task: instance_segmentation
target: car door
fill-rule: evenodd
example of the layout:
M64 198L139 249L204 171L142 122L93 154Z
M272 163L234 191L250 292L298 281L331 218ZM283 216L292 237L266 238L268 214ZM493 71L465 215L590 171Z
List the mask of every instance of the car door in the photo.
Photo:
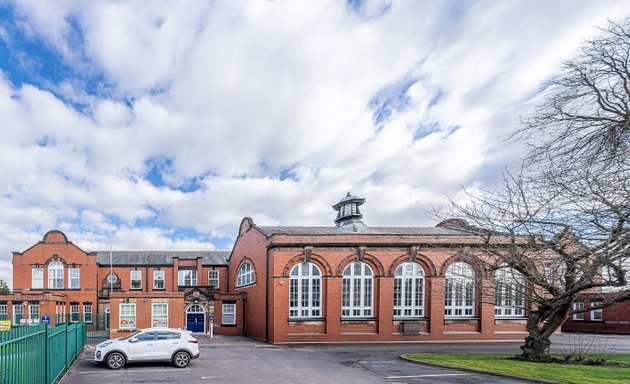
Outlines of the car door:
M156 360L170 360L173 354L181 345L182 341L179 332L169 331L157 331L157 339L155 343L155 352Z
M151 360L155 359L155 352L156 332L152 331L143 332L128 340L127 356L130 361L136 361Z

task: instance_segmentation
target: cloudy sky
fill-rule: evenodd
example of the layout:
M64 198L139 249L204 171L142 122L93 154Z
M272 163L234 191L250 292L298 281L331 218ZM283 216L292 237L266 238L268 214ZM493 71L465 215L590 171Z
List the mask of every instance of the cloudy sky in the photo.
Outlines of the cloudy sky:
M0 277L11 282L11 251L24 251L51 229L60 229L85 250L113 249L231 249L241 217L250 216L260 225L333 225L334 213L330 207L349 191L368 200L363 209L367 225L434 225L425 212L444 201L445 195L457 196L461 186L476 188L496 184L501 169L518 159L522 147L503 138L536 103L544 80L577 51L581 41L596 34L596 26L625 16L627 5L619 1L323 1L150 1L31 1L0 2L0 261Z

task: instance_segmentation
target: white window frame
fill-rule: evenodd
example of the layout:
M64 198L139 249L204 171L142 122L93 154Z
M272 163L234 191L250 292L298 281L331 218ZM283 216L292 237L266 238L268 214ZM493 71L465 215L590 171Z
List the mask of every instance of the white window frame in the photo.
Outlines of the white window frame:
M393 316L396 318L411 318L424 317L424 286L425 274L424 270L420 264L413 262L405 262L398 266L394 274L394 309Z
M168 327L168 303L152 303L152 310L151 327ZM156 307L161 307L165 308L165 311L158 313L156 311Z
M185 286L183 287L192 286L197 286L197 281L198 283L197 276L197 270L195 269L187 269L183 270L178 270L178 286Z
M590 312L590 320L599 322L603 321L603 302L601 301L591 301L590 306L592 308ZM598 315L598 318L596 318L596 315Z
M579 312L581 313L574 313L572 317L573 322L574 321L583 321L584 319L584 312ZM573 303L573 310L583 310L584 308L584 302L582 301L577 301Z
M374 274L372 269L366 262L353 262L344 268L342 282L342 318L370 318L374 317L374 311L373 307L374 301Z
M474 269L468 264L464 262L455 262L449 266L445 274L445 318L471 318L475 316L476 295L475 288L475 276Z
M236 287L242 287L248 285L255 284L255 271L252 263L248 262L244 262L239 269L238 274Z
M6 304L0 304L0 320L9 320L7 319L8 315L8 305Z
M79 304L70 304L70 322L79 322L80 320L79 308ZM74 315L76 315L76 320L74 316Z
M130 290L141 290L142 288L142 270L131 270L130 273ZM134 286L134 282L139 282L139 286L135 287ZM134 279L134 275L138 275L135 277Z
M80 289L80 269L78 268L69 268L68 271L68 289Z
M136 303L120 303L119 306L119 329L136 329ZM123 324L123 320L127 320L127 323ZM123 313L123 307L127 313Z
M165 271L163 270L154 270L153 273L153 289L156 290L164 290L165 288ZM161 287L156 286L156 282L159 282L157 281L161 281L162 285ZM161 278L158 278L158 275L161 275Z
M19 325L21 319L25 319L23 311L24 308L23 308L22 304L13 304L13 324L15 325ZM18 320L16 315L19 315L17 314L21 315L20 320Z
M92 304L83 304L83 320L88 323L92 323L93 321ZM89 321L88 318L88 314L89 316Z
M291 270L289 284L289 318L295 319L298 318L319 318L322 316L321 305L322 287L321 280L321 271L318 266L310 262L296 264Z
M525 289L523 275L511 267L503 266L495 271L495 317L500 318L521 318L525 317Z
M33 304L29 303L29 317L27 318L32 319L39 320L39 303ZM34 318L33 319L33 314L34 314L38 315Z
M222 325L235 325L236 323L236 304L231 304L225 303L223 304L222 305Z
M37 289L43 289L44 287L44 269L40 267L36 268L32 268L32 287L30 288Z
M217 289L221 288L220 287L220 278L219 280L220 275L220 271L218 270L209 270L208 273L208 286ZM216 281L216 285L211 283L212 281ZM211 275L216 275L212 278Z
M52 261L48 266L48 289L64 289L65 282L64 279L64 266L62 262L58 261Z

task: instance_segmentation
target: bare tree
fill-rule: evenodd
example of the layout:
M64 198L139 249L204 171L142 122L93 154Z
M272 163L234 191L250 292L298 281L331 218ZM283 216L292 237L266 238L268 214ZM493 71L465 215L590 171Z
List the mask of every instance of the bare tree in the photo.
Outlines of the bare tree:
M507 264L523 276L528 309L527 336L522 347L522 358L535 361L549 361L550 337L569 316L588 309L574 309L573 303L581 293L597 292L607 287L615 289L615 294L605 296L602 307L630 298L627 267L630 260L630 84L630 18L618 23L610 23L598 38L586 42L577 57L563 64L562 71L548 82L543 100L533 115L525 118L523 127L513 137L529 142L532 149L517 171L505 171L503 184L499 189L468 192L469 202L461 205L451 200L452 210L438 213L438 217L454 216L466 220L483 245L489 269Z

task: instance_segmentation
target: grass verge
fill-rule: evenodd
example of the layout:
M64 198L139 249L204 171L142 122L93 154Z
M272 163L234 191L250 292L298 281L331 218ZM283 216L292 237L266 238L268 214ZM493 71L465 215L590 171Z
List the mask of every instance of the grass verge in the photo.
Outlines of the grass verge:
M528 378L550 380L563 383L578 384L611 384L630 383L630 368L565 364L534 363L516 360L512 354L476 354L472 355L466 354L410 354L402 356L413 360L426 363L471 369L487 372L514 375ZM606 354L604 357L609 361L630 364L630 354ZM601 354L593 357L602 357Z

